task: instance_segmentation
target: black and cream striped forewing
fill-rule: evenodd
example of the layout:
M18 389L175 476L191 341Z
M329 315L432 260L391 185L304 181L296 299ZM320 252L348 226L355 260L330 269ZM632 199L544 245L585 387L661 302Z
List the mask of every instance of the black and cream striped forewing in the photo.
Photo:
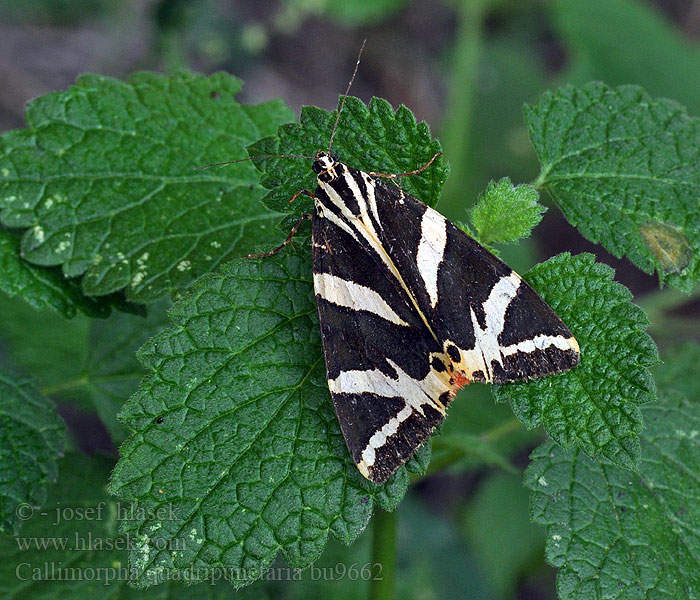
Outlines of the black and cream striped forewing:
M448 354L470 380L503 383L526 380L570 369L578 364L579 356L578 344L565 324L538 294L508 266L437 212L394 186L381 181L375 181L375 197L381 198L377 210L381 224L380 237L381 245L389 250L392 260L403 275L405 283Z
M382 264L377 262L370 252L345 231L326 218L314 218L312 228L314 283L329 386L341 429L353 459L364 476L381 484L413 454L442 420L450 397L449 378L435 373L430 364L430 356L440 352L440 346L426 327L405 291Z
M577 366L579 358L578 345L566 326L538 294L509 267L434 210L400 190L397 186L348 167L325 154L313 167L319 175L312 229L314 281L330 391L348 448L363 475L380 484L405 462L444 417L445 409L456 390L472 381L503 383L552 374Z

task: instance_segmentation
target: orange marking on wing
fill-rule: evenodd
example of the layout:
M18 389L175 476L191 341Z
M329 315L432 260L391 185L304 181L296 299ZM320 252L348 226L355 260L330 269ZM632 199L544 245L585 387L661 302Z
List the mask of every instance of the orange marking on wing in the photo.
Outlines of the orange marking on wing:
M460 389L471 383L471 381L465 374L460 371L456 371L453 376L453 380L454 392L455 393Z

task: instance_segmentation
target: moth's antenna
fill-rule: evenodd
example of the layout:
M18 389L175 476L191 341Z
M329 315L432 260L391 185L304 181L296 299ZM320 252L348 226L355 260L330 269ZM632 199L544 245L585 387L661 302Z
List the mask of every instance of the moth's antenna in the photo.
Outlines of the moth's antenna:
M267 158L298 158L305 159L314 160L315 157L308 156L302 155L287 154L283 155L260 155L229 161L209 164L201 167L197 167L195 171L203 170L218 166L223 166L235 163L243 162L256 159Z
M353 83L358 70L362 53L366 42L366 37L362 43L361 47L359 51L355 67L351 78L342 99L337 115L330 138L328 153L331 153L332 144L336 131L339 120L341 114L348 94Z

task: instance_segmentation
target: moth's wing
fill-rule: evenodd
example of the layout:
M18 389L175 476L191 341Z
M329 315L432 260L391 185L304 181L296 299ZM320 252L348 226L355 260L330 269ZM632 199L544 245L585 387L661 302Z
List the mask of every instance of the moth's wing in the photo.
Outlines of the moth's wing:
M441 343L444 350L469 380L503 383L543 376L570 369L579 363L579 346L565 324L537 293L508 266L433 209L403 192L393 184L375 179L375 196L379 226L379 238Z
M364 476L377 483L382 483L413 454L442 420L453 389L444 365L447 360L408 296L385 267L355 237L317 213L313 217L312 232L314 283L329 386L341 429L353 459Z

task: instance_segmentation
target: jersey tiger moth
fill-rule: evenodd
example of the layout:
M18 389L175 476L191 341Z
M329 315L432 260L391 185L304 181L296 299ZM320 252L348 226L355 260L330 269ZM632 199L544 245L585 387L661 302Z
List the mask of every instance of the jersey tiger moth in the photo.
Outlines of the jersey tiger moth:
M303 214L283 244L270 252L248 256L256 259L274 254L289 243L303 219L312 219L313 278L329 387L338 420L350 453L361 474L375 483L382 484L411 457L444 418L448 406L458 390L471 382L509 383L554 374L577 366L580 356L578 343L561 319L517 273L435 210L400 189L395 183L397 178L418 173L428 167L438 155L416 171L394 175L360 171L340 162L330 149L348 90L348 86L333 127L328 150L315 153L312 166L318 178L316 191L300 190L292 198L304 193L314 199L314 214Z

